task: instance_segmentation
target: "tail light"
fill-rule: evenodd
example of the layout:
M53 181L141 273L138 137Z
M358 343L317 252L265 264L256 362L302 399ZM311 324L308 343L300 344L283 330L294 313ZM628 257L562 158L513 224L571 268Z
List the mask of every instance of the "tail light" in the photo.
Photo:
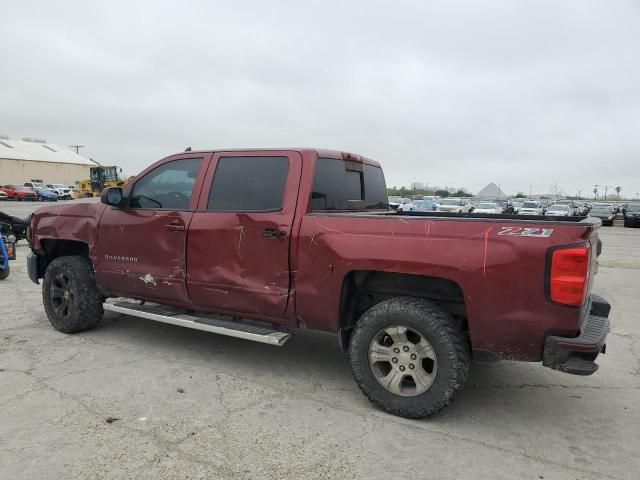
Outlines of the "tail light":
M575 306L580 306L584 303L587 292L590 264L590 248L587 246L571 247L557 249L552 251L549 277L549 296L551 301L561 304Z

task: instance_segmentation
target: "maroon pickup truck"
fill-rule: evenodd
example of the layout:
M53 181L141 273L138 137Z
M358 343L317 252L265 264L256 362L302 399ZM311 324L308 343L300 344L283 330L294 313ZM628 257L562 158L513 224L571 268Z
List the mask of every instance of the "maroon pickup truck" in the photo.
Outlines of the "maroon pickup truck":
M596 356L604 351L610 305L603 299L590 293L601 247L598 237L599 220L587 217L552 217L442 213L400 213L389 210L383 171L377 162L350 153L313 149L190 151L167 157L146 169L122 189L105 189L101 202L39 208L31 217L28 235L32 251L27 262L31 280L43 279L43 302L53 327L68 334L97 326L105 310L280 346L299 328L336 332L341 347L349 352L353 374L363 393L374 403L397 416L420 417L433 414L449 404L465 382L471 361L517 360L535 362L570 374L589 375L597 369Z

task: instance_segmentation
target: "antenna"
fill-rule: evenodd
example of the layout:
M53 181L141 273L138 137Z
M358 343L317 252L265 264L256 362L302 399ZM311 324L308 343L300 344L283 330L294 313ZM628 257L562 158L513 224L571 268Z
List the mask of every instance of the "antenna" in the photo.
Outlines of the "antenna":
M73 148L75 149L77 154L79 154L79 150L80 148L84 148L84 146L82 145L72 145L68 147Z

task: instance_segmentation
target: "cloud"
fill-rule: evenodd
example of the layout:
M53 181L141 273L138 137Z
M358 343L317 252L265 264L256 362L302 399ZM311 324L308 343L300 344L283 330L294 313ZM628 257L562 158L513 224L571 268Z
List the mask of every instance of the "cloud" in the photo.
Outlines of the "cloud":
M638 57L640 10L636 2L510 2L214 2L115 2L100 4L84 2L11 2L4 6L0 45L3 74L0 79L0 130L15 136L38 136L57 143L86 145L85 154L105 163L117 163L132 173L184 147L207 148L304 145L341 149L365 154L382 162L390 185L408 185L411 181L464 186L476 191L492 180L508 191L547 191L554 182L570 193L589 190L594 183L622 186L624 194L640 193L640 121L640 64Z

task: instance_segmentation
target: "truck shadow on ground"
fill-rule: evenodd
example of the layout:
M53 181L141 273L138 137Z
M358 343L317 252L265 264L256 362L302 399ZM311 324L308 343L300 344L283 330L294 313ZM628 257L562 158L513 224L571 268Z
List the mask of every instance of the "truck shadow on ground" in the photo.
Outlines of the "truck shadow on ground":
M228 374L269 385L284 386L289 397L316 395L319 401L325 401L362 413L373 410L377 411L360 392L352 378L348 355L340 351L335 334L297 330L292 339L281 348L130 317L107 314L105 325L84 334L102 342L124 346L146 354L196 368L211 369L222 374ZM542 421L546 423L558 416L568 420L588 415L584 405L577 405L588 392L574 390L575 379L565 385L567 375L547 370L535 363L499 362L491 364L473 364L465 387L454 403L439 415L425 421L475 421L495 415L518 417L521 425ZM598 389L599 383L584 388ZM556 415L548 415L552 408Z

